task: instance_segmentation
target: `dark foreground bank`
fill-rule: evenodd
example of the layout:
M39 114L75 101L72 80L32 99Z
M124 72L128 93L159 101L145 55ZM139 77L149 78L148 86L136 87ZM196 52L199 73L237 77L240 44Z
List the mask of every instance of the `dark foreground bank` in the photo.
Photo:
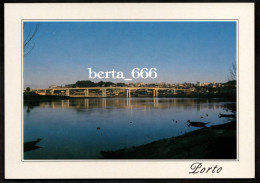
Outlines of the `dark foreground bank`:
M102 157L104 159L236 159L236 120L225 124L212 126L207 128L198 129L198 130L190 132L180 136L156 141L143 145L135 147L128 148L115 151L101 151Z
M29 102L34 101L38 102L39 101L50 101L57 100L67 99L71 98L67 96L63 96L49 95L40 95L34 92L24 92L24 101Z

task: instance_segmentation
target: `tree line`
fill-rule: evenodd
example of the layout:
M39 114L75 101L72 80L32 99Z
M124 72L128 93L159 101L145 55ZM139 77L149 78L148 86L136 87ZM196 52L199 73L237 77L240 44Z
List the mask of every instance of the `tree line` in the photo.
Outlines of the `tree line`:
M97 83L94 82L89 80L81 80L83 81L78 81L74 84L66 85L72 87L72 88L81 87L108 87L112 85L113 86L115 86L122 87L127 85L124 83L119 83L107 82L101 81Z

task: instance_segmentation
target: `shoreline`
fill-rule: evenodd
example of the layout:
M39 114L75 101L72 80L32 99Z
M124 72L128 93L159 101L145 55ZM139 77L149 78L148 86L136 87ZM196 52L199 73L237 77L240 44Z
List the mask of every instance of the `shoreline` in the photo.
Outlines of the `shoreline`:
M148 143L143 145L126 148L113 151L102 151L100 152L102 156L101 159L236 159L236 120L235 120L219 125L214 125L210 127L202 128L187 133L179 136L159 140Z
M117 97L72 97L66 96L48 95L40 95L40 97L30 98L24 97L24 101L28 102L33 101L41 102L42 101L52 101L56 100L71 99L92 99L115 98L125 98L129 99L134 98L179 98L196 99L225 99L233 101L237 101L232 98L226 97L219 97L213 96L215 97L201 96L160 96L156 97L150 96L133 96L129 98L123 96Z

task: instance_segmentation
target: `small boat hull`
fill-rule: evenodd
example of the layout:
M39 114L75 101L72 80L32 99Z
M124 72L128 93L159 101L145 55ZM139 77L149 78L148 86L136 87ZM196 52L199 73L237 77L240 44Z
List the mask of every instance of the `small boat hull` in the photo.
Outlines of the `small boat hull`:
M234 114L219 114L220 119L222 117L236 118L236 115Z
M206 125L210 122L196 122L188 121L187 124L188 126L199 127L208 127Z

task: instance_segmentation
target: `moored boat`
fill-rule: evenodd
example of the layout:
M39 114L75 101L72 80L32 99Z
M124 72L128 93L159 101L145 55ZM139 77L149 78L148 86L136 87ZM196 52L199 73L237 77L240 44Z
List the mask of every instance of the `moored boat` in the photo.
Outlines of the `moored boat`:
M222 118L220 117L225 117L236 118L236 114L223 114L219 113L219 117Z
M210 123L208 122L193 122L189 120L188 119L187 124L188 126L201 127L208 127L206 125Z

